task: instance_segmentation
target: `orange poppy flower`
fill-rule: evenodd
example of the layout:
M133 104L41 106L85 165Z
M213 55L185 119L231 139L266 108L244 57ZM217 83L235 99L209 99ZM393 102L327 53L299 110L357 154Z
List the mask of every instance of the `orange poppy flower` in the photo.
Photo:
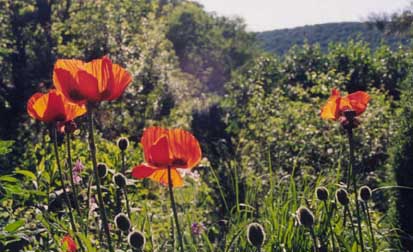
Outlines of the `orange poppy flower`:
M164 185L168 185L168 167L171 168L172 185L175 187L179 187L183 186L183 180L176 168L191 169L199 163L202 155L200 146L196 138L190 132L180 129L166 129L158 127L151 127L145 130L141 139L141 143L143 146L144 156L146 163L134 167L132 171L132 176L138 179L149 178Z
M327 102L321 110L321 119L327 119L338 120L342 116L344 111L351 110L355 111L357 117L361 114L366 110L370 97L366 92L360 91L355 92L343 97L340 96L340 92L334 88L332 91L331 95Z
M76 252L77 250L77 246L75 242L71 236L69 235L67 235L63 237L62 242L62 243L66 249L66 252Z
M100 59L97 59L87 63L80 60L66 59L58 59L54 66L53 81L56 88L60 91L70 100L77 103L94 102L99 102L105 100L109 101L117 99L121 95L132 80L131 75L123 68L117 64L113 64L111 60L106 56Z
M27 107L27 111L29 115L33 118L47 123L54 122L65 122L70 121L86 113L86 108L84 105L80 105L73 103L69 102L61 93L56 90L50 90L47 94L40 93L36 93L28 100Z

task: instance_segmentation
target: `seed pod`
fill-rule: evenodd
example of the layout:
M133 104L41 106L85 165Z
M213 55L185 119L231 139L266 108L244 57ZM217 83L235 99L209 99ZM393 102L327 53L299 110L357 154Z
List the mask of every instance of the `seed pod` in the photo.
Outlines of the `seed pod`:
M348 205L349 204L349 200L347 191L345 189L341 188L337 190L335 194L336 198L337 201L344 206Z
M132 248L140 250L141 249L145 247L146 239L145 237L141 232L137 231L132 231L134 232L130 232L127 238L128 243Z
M108 172L108 168L106 164L104 163L98 163L97 166L98 174L101 179L105 178L106 177Z
M299 224L308 228L310 228L314 225L315 219L313 213L306 207L299 207L296 213Z
M370 187L366 186L362 186L359 190L359 198L365 202L366 202L370 199L372 195L372 191L371 191Z
M258 223L252 223L248 225L247 230L247 239L249 243L253 246L257 248L261 248L264 244L265 240L265 233L264 229L262 225Z
M326 201L328 199L329 193L328 189L326 187L322 186L316 188L316 195L318 200L322 201Z
M117 145L119 149L123 151L127 149L129 145L129 141L128 138L124 137L120 137L117 141Z
M120 188L124 188L126 185L126 178L123 174L119 173L116 173L113 177L113 181L116 185L117 186Z
M130 230L131 224L129 219L125 214L121 213L119 213L119 214L115 216L114 222L115 222L117 228L122 231L124 232L128 232Z

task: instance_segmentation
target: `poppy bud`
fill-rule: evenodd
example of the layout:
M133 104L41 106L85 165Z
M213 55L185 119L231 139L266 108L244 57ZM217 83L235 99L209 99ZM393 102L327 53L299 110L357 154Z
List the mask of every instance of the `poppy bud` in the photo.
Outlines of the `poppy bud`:
M366 202L370 199L372 195L372 191L371 191L370 187L366 186L362 186L359 190L359 198L364 201Z
M263 246L265 239L265 233L264 229L262 225L258 223L252 223L248 225L247 230L247 239L250 244L255 247L260 248Z
M116 185L117 186L120 188L122 188L126 186L126 178L123 174L119 173L116 173L113 177L113 181Z
M108 172L108 168L106 164L104 163L99 163L98 165L97 163L97 168L99 177L102 179L106 177Z
M328 189L326 187L322 186L316 188L316 195L318 200L322 201L326 201L328 199L329 193Z
M308 228L311 228L314 224L314 216L312 212L306 207L299 207L296 213L299 224Z
M336 198L337 201L341 204L345 206L349 204L349 200L347 191L345 189L341 188L337 190L335 194Z
M124 137L120 137L117 141L117 145L119 149L123 151L127 149L129 145L129 143L128 138Z
M115 222L117 228L122 231L124 232L128 232L131 226L130 220L129 219L125 214L121 213L119 213L119 214L115 216L114 222Z
M131 247L136 249L140 249L144 248L146 242L146 238L145 237L141 232L137 231L132 231L134 232L130 232L127 238L128 242L128 243Z

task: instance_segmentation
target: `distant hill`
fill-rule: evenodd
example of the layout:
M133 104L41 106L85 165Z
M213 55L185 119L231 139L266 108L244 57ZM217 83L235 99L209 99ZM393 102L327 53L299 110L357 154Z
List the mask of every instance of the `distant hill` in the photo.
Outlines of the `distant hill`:
M369 43L373 49L379 46L383 42L395 48L401 44L407 44L408 42L407 36L403 37L394 34L386 35L376 29L369 27L366 23L356 22L342 22L340 23L331 23L316 25L306 26L288 29L282 29L256 33L260 45L264 50L282 55L286 53L294 44L302 45L307 40L309 44L319 43L322 50L327 51L329 42L346 42L352 39L355 40L363 40Z

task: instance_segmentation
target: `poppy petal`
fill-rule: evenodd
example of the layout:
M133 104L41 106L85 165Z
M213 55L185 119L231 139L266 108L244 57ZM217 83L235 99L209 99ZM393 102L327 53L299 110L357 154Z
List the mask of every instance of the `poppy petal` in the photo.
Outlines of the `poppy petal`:
M107 99L108 100L112 100L116 99L123 94L123 93L127 86L131 83L132 79L132 76L125 69L120 66L116 64L112 64L113 78L113 85L111 86L110 95Z
M148 163L154 166L158 167L167 168L170 163L171 159L170 155L168 139L167 135L163 135L151 146L149 151L150 155L150 157L148 161Z
M95 87L97 88L98 93L102 95L102 99L105 99L108 95L110 90L113 89L113 82L112 61L106 56L102 58L90 61L84 65L84 69L89 75L93 76L96 81L95 83Z
M76 90L79 96L81 97L85 97L87 100L95 102L101 100L101 98L98 87L98 80L91 74L84 70L79 70L77 73L77 81L79 84Z
M331 95L327 101L327 103L322 107L321 112L321 118L324 119L328 119L337 120L338 118L339 113L338 109L338 105L340 102L340 93L337 89L333 89Z
M173 157L173 167L178 168L192 168L196 166L200 162L202 155L201 149L199 143L195 137L189 132L181 129L171 129L168 133L169 143L170 147Z
M60 59L55 62L53 73L53 83L56 89L60 91L62 94L73 102L83 102L84 98L77 90L78 84L75 78L79 69L81 69L84 63L79 60L72 60Z
M352 108L356 113L356 115L360 115L361 114L366 110L368 102L369 102L370 98L370 96L365 92L361 91L357 91L347 96Z
M165 129L158 127L150 127L146 129L145 128L143 135L141 139L141 143L143 147L144 155L146 162L149 162L150 158L150 151L149 151L151 147L162 135L166 135L168 131Z
M143 164L137 166L132 169L132 176L137 179L141 179L146 178L153 174L156 170L156 169L150 167Z
M40 120L40 116L36 110L34 109L34 105L37 100L44 94L41 93L35 93L35 94L31 96L27 103L27 111L30 116L35 119ZM44 112L45 111L42 111L42 115Z
M63 101L62 96L57 93L55 89L46 94L48 97L46 107L46 109L43 116L43 121L47 122L58 121L66 121L66 116L65 109ZM41 102L35 104L35 107L41 107L45 105L45 103Z
M161 170L156 170L149 178L154 181L161 183L163 185L167 186L169 185L168 180L168 170L166 169L159 169ZM182 178L178 171L175 169L171 169L171 178L173 187L182 187L184 183Z

